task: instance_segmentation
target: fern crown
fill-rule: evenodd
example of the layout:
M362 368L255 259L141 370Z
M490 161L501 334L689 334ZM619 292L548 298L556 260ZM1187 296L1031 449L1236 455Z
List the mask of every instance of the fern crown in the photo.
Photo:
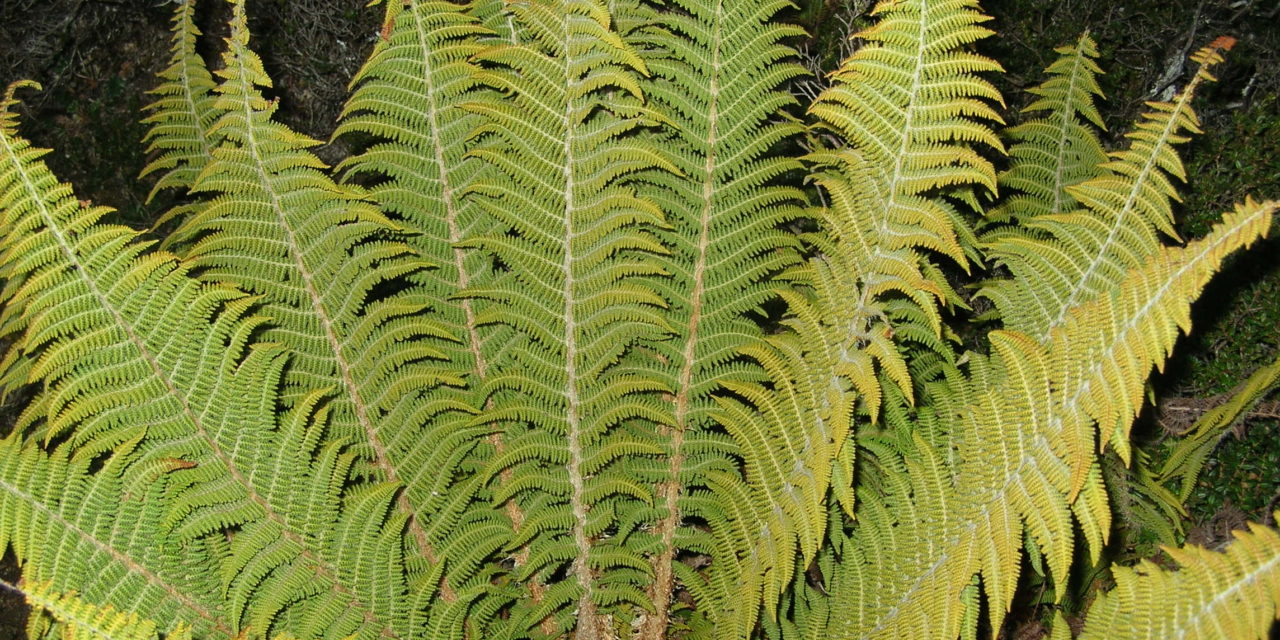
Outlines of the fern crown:
M176 3L170 57L146 113L147 180L182 199L145 233L113 223L113 210L77 200L18 131L16 84L0 100L1 391L25 402L0 448L0 544L20 561L33 638L677 639L966 638L1000 630L1030 567L1049 584L1068 585L1084 558L1102 560L1114 525L1103 451L1114 450L1169 512L1178 510L1214 436L1280 378L1280 364L1258 372L1233 404L1200 425L1159 471L1129 436L1149 376L1190 326L1190 305L1230 253L1271 232L1279 202L1246 199L1206 236L1184 243L1175 232L1176 182L1187 178L1176 148L1200 130L1192 100L1231 43L1220 39L1192 56L1199 69L1171 102L1152 103L1117 150L1101 143L1098 47L1088 35L1061 49L1023 114L1009 114L992 79L1002 68L973 45L993 35L975 0L884 0L869 15L854 50L811 101L790 90L802 76L786 1L392 0L336 127L359 151L329 167L313 153L318 142L280 123L262 62L252 48L244 0L234 0L220 63L210 70L199 55L194 2ZM1280 605L1280 536L1256 525L1227 550L1170 549L1181 569L1116 568L1115 589L1096 598L1082 637L1264 637ZM1072 634L1057 614L1053 638Z

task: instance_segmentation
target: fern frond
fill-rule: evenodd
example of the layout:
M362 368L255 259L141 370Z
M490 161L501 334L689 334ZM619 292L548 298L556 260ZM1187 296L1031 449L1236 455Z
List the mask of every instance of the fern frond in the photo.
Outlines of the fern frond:
M1243 416L1255 406L1273 390L1280 386L1280 356L1270 364L1259 368L1234 390L1230 398L1218 406L1202 415L1167 455L1154 479L1161 484L1176 489L1179 502L1184 502L1189 499L1202 469L1210 454L1228 430L1239 423Z
M833 74L833 84L809 109L822 125L836 132L849 147L810 154L815 180L829 198L821 214L824 230L808 237L820 256L785 276L813 293L783 292L793 333L770 338L768 347L747 350L768 372L769 385L730 385L748 404L725 398L724 427L741 441L750 485L758 490L757 501L773 506L764 516L774 542L764 560L770 579L764 591L767 612L774 616L782 592L791 583L797 554L803 567L813 560L826 531L828 491L837 478L834 496L848 515L854 513L853 446L849 444L856 398L875 421L881 408L883 373L908 399L915 392L899 342L918 339L945 352L938 303L955 298L948 284L926 265L926 250L947 255L963 265L969 231L961 228L955 206L937 192L976 183L994 189L994 169L973 150L974 142L1003 149L984 120L999 121L986 100L1000 101L998 93L975 73L999 68L992 61L962 51L962 46L988 33L978 25L985 19L966 2L881 4L879 24L859 35L870 42Z
M0 442L0 542L20 559L26 581L29 585L25 591L39 599L43 594L56 616L59 604L47 590L78 593L80 597L106 603L119 612L157 620L183 621L205 637L232 638L238 629L221 596L221 585L214 566L202 566L196 556L209 551L203 541L196 541L185 550L164 531L164 481L131 488L117 475L123 459L114 457L102 469L108 473L88 474L89 461L69 461L65 455L47 455L31 443L24 444L12 435ZM163 467L152 476L163 477Z
M456 472L461 456L485 431L461 428L474 410L461 401L431 402L420 391L444 384L462 384L462 375L434 363L448 356L439 347L448 332L424 312L428 299L414 291L384 296L378 292L427 267L399 237L395 226L355 187L336 185L322 170L324 165L307 149L316 143L271 120L276 105L265 100L257 88L271 83L250 48L243 3L235 2L216 106L223 112L212 130L223 139L191 191L207 202L172 233L167 242L181 250L202 280L232 283L263 297L264 312L275 320L263 335L294 350L286 381L286 404L295 402L312 388L335 388L331 426L336 437L353 443L355 452L368 461L377 479L406 487L394 497L417 553L432 565L440 560L438 548L458 515L435 520L424 515L441 511L455 496L444 491ZM443 593L446 600L455 599L447 583ZM453 415L435 423L438 414Z
M5 399L14 391L28 384L31 361L23 357L22 341L27 325L23 310L15 304L1 304L0 309L0 343L3 347L4 356L0 361L0 399ZM13 111L19 102L15 95L18 90L29 88L41 91L41 85L33 81L23 80L10 83L0 100L0 132L10 136L17 135L17 114ZM4 283L0 291L0 301L10 301L25 283L25 274L6 260L0 260L0 282ZM3 215L3 209L12 205L0 200L0 237L11 234L11 225L16 224L16 216ZM48 151L32 150L25 153L26 161L34 162ZM13 428L22 429L30 425L26 421L19 419ZM7 198L16 197L7 194Z
M1212 79L1207 70L1223 58L1211 46L1197 53L1195 59L1202 63L1195 77L1171 103L1147 103L1151 110L1143 115L1135 130L1125 135L1131 141L1128 149L1110 153L1110 160L1099 166L1100 175L1065 189L1079 204L1078 210L1028 219L1029 231L998 236L991 251L992 258L1008 267L1013 279L990 284L982 293L995 301L1004 315L1006 328L1021 331L1042 339L1067 319L1072 308L1113 290L1128 270L1142 265L1162 247L1159 232L1174 238L1172 201L1179 198L1170 178L1185 179L1184 168L1173 146L1188 140L1184 132L1199 132L1198 121L1190 103L1201 83Z
M990 19L978 12L974 0L927 2L923 0L894 0L879 3L872 13L879 18L875 25L855 36L868 42L831 74L832 85L812 105L809 112L832 131L878 174L871 176L881 197L853 215L868 216L883 233L878 237L889 249L923 246L948 256L962 266L967 263L960 239L972 235L960 222L953 205L935 194L937 189L976 186L996 191L994 167L974 149L978 145L1001 152L1005 148L988 124L1003 122L990 103L1002 104L1000 93L977 73L1001 70L996 62L964 50L964 46L993 33L980 25ZM840 167L848 157L814 156L820 175L826 166Z
M141 122L150 126L143 139L147 153L155 156L144 168L140 178L156 172L163 172L147 197L149 202L160 191L167 188L190 189L203 169L212 160L212 152L218 141L212 131L212 126L220 112L215 106L214 81L195 47L200 33L195 24L195 2L178 2L174 12L172 56L169 66L159 74L162 84L148 92L159 97L145 108L151 114Z
M1176 639L1185 640L1224 638L1261 640L1268 637L1280 615L1280 535L1273 529L1250 523L1248 531L1234 531L1235 540L1224 551L1218 552L1194 546L1165 550L1180 565L1175 572L1145 560L1135 568L1116 567L1113 571L1116 587L1100 594L1089 610L1082 640Z
M365 65L352 80L353 90L334 136L358 133L374 136L376 143L337 167L352 177L379 178L368 194L381 210L400 219L411 230L402 240L419 254L439 261L438 268L409 274L414 290L433 302L433 316L454 340L435 345L446 354L442 362L468 381L462 386L438 386L430 392L426 402L443 407L479 407L486 403L480 394L492 363L502 359L514 343L512 333L476 323L485 301L454 297L459 291L492 278L491 256L457 246L464 239L492 231L495 223L464 195L485 164L467 155L471 133L482 119L458 106L476 96L480 69L469 60L484 48L477 41L489 33L457 4L415 1L386 3L383 34ZM485 474L464 475L463 468L475 468L504 449L497 425L475 426L467 411L450 411L433 416L423 440L450 444L435 450L420 446L399 467L424 473L408 481L411 500L434 514L426 530L447 549L459 541L446 541L455 525L469 543L451 565L449 581L457 582L479 568L480 550L490 552L504 547L511 536L509 527L477 492ZM518 521L522 514L509 504L505 516ZM478 449L478 436L493 433ZM440 618L462 619L459 615L439 614ZM476 531L488 532L484 539L475 539ZM446 503L433 497L450 496Z
M1000 120L985 100L1000 101L997 91L974 74L999 68L988 60L962 51L960 47L989 33L978 25L985 19L967 3L881 3L878 24L858 35L869 42L832 76L833 84L809 109L821 124L837 133L848 148L810 154L815 180L829 198L821 213L825 233L810 238L821 255L789 277L812 288L812 298L786 293L794 337L771 340L777 355L763 357L790 366L767 366L786 412L762 405L771 422L766 430L792 442L770 444L802 462L786 476L765 478L765 486L805 488L806 529L799 547L805 565L811 560L825 528L827 489L833 476L852 479L853 450L847 445L856 397L875 421L882 403L881 373L885 373L909 399L914 391L898 342L915 335L929 342L942 334L938 303L949 298L950 287L922 265L926 251L938 252L964 264L965 256L954 207L936 191L972 183L994 188L994 169L972 149L973 142L1003 149L983 120ZM846 512L853 513L853 492L835 494ZM788 574L777 574L782 581L775 589L791 581Z
M65 640L157 640L161 638L154 622L140 618L136 613L119 611L109 606L101 607L85 601L73 593L54 593L49 582L39 583L27 583L20 592L24 595L28 603L51 616L61 625L60 636ZM164 639L179 640L191 640L191 628L179 623L174 630L164 634Z
M1002 102L998 91L976 74L1001 68L995 63L962 48L990 33L972 1L884 2L877 6L878 23L857 36L869 41L832 75L833 85L821 94L809 111L823 126L837 132L848 148L811 153L814 179L830 199L822 212L826 235L814 238L828 262L809 277L830 295L821 314L841 352L860 352L857 375L850 379L875 419L879 396L873 363L886 370L909 398L913 392L893 334L936 342L942 333L938 304L958 300L943 276L929 262L928 252L938 253L966 266L971 234L948 195L956 189L983 188L995 191L994 167L977 152L979 144L1002 152L1004 148L987 123L1001 121L989 102ZM918 311L895 307L894 299L908 300Z
M1068 325L1057 331L1047 348L1023 333L992 332L993 358L972 357L972 382L950 385L946 393L969 408L937 415L948 425L958 465L954 478L939 481L936 463L908 474L912 482L861 508L853 538L865 559L840 567L854 583L841 587L852 593L875 592L878 597L834 608L832 627L854 629L856 638L957 637L967 610L956 598L973 574L981 574L994 629L998 627L1016 584L1024 527L1043 553L1053 576L1064 576L1071 561L1074 526L1078 523L1096 557L1109 529L1109 511L1099 469L1094 461L1094 423L1113 443L1124 438L1140 404L1142 385L1152 366L1166 358L1179 329L1187 329L1189 305L1227 254L1265 234L1280 203L1245 203L1206 238L1183 248L1167 248L1141 268L1133 270L1115 293L1073 310ZM918 543L940 527L952 532L929 546ZM930 451L919 442L902 454L909 461ZM905 551L898 540L909 540L921 549ZM880 559L899 558L891 567Z
M372 573L349 574L345 560L370 556L397 557L400 541L363 537L340 549L326 543L333 532L354 521L395 528L384 513L358 513L342 503L352 457L336 442L321 446L319 435L325 428L320 393L312 393L284 418L277 415L277 390L286 355L277 347L249 345L264 319L250 314L253 299L228 287L196 283L170 254L148 252L132 230L98 223L106 209L83 207L38 158L42 153L14 133L8 100L0 114L0 222L7 230L0 252L6 271L22 284L6 304L21 310L26 333L21 342L31 381L41 384L42 440L65 442L58 479L36 480L41 452L12 456L6 536L36 579L53 579L58 590L78 589L89 600L118 608L166 607L163 611L139 610L141 616L161 620L186 619L202 628L270 630L283 609L307 612L298 616L335 634L406 635L395 598L370 599L369 583L396 592L403 590L403 574L388 562ZM181 567L200 581L198 602L217 593L220 615L184 610L153 587L146 566L173 555L179 544L192 549ZM62 544L29 539L51 529ZM89 466L105 459L110 470L91 474ZM121 580L139 571L133 587L121 588Z
M1096 132L1105 127L1094 100L1103 96L1096 77L1103 73L1094 60L1099 56L1096 44L1086 32L1073 45L1054 49L1061 56L1047 68L1048 80L1028 92L1038 97L1022 111L1043 115L1008 129L1005 135L1016 142L1009 147L1010 167L999 176L1000 187L1016 192L1006 196L1001 204L989 213L988 218L994 220L1017 220L1072 212L1078 204L1067 188L1099 176L1104 171L1098 167L1108 159Z
M621 525L652 501L649 488L634 481L629 459L661 453L649 425L671 419L656 394L666 390L655 364L614 367L630 346L664 337L671 329L661 310L667 305L650 281L664 272L652 256L668 251L648 229L667 226L659 207L638 197L629 181L640 172L677 169L661 155L628 135L656 121L640 103L639 74L647 71L642 60L613 29L606 6L592 0L511 5L510 10L529 38L521 44L498 44L476 58L493 69L485 81L511 99L495 101L486 94L463 107L485 118L472 154L494 168L471 187L476 201L505 231L468 240L464 245L489 252L510 270L488 283L471 287L462 294L491 301L478 323L507 325L523 337L505 362L492 371L491 388L513 393L492 396L494 406L480 418L494 422L513 421L503 439L511 445L545 433L551 446L530 449L530 457L507 468L528 482L507 493L527 516L522 529L541 523L535 535L516 534L529 541L529 559L520 572L541 582L567 567L567 580L549 586L543 609L567 613L577 604L577 616L556 614L556 623L574 627L578 638L605 637L607 620L601 609L647 608L643 588L652 578L639 539L646 534Z
M462 197L484 164L466 155L468 138L482 118L457 106L473 97L482 71L469 60L485 47L478 40L488 33L458 6L445 2L388 2L385 17L387 39L379 40L367 62L352 80L353 90L334 136L361 133L376 137L376 143L337 166L352 176L386 177L370 188L369 195L385 211L398 217L416 231L403 239L421 254L441 261L437 268L414 276L424 291L439 303L436 315L460 341L449 347L452 363L483 378L488 359L498 349L481 338L473 320L475 300L452 301L447 299L489 272L487 256L456 247L460 241L490 230L492 224L470 200Z
M1054 341L1065 366L1062 392L1074 402L1086 401L1088 414L1096 421L1104 442L1114 447L1127 460L1129 428L1144 400L1142 389L1150 366L1164 363L1178 329L1189 330L1190 322L1188 307L1170 302L1188 295L1195 297L1226 254L1268 233L1270 220L1280 203L1247 201L1228 214L1209 236L1180 249L1163 249L1142 268L1130 273L1118 292L1086 306L1087 311L1073 312L1062 336ZM1071 362L1066 355L1071 348L1088 354Z
M698 470L732 468L737 462L698 443L716 428L714 395L726 381L759 379L761 373L744 362L740 352L763 337L751 317L773 294L768 278L796 261L796 239L780 227L803 215L804 193L780 181L803 168L796 160L771 152L776 146L794 140L803 128L778 116L795 101L782 85L805 72L784 42L801 31L773 20L786 2L735 3L712 0L678 0L662 6L657 16L637 15L633 32L653 75L641 84L652 107L661 111L669 126L654 135L654 145L669 154L680 173L653 172L649 194L663 209L671 226L659 235L673 254L663 262L672 277L654 283L671 308L667 318L678 337L652 347L667 365L664 384L672 390L672 423L660 425L658 435L668 448L657 491L661 513L655 529L662 549L652 560L655 576L648 597L658 608L637 631L640 637L660 637L666 628L675 575L678 530L690 514L683 496L707 484ZM775 455L766 443L753 442L759 455ZM738 593L721 593L723 603L736 600ZM748 475L755 459L748 451ZM708 601L710 611L722 608ZM615 11L620 21L628 13Z

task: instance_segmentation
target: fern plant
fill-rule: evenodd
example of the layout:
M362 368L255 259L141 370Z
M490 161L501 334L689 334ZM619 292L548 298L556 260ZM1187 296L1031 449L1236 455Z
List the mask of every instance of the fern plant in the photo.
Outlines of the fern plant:
M171 57L146 118L155 190L178 189L185 200L144 233L111 223L111 210L77 200L17 130L15 84L0 103L0 276L4 277L0 390L30 398L0 448L0 544L18 557L34 614L28 635L106 638L958 638L999 631L1027 564L1065 585L1080 547L1096 562L1104 552L1113 518L1098 451L1110 447L1130 461L1129 429L1144 400L1143 383L1189 325L1189 306L1226 256L1269 232L1279 202L1244 201L1207 236L1183 245L1173 232L1174 179L1186 178L1175 147L1198 129L1191 99L1231 42L1220 39L1193 56L1200 69L1171 103L1153 103L1118 151L1100 144L1096 48L1087 35L1060 51L1020 125L1007 126L990 76L1001 69L972 46L991 34L974 0L886 0L821 95L803 105L787 89L801 76L784 2L573 0L389 1L375 48L356 78L336 134L364 141L360 152L329 168L309 150L319 143L276 122L269 78L251 48L243 0L236 0L220 66L210 72L198 54L193 2L176 3ZM1264 637L1280 603L1280 537L1258 527L1224 552L1170 550L1183 569L1117 569L1115 592L1099 597L1085 637ZM979 296L995 304L985 315L969 311ZM1060 615L1053 636L1071 637Z

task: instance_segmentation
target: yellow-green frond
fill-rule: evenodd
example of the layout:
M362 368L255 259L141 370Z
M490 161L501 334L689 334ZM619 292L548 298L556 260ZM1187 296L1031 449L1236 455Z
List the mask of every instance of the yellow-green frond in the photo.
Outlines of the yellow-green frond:
M656 114L642 103L645 62L615 30L606 3L589 0L509 5L510 16L525 36L518 44L497 44L474 57L489 69L483 81L495 91L483 91L462 107L482 119L471 155L490 167L469 188L468 194L499 228L467 240L461 246L491 254L505 269L489 282L475 284L460 294L487 302L476 323L507 325L520 338L502 363L490 370L491 407L476 420L506 424L504 440L514 444L533 431L546 435L550 447L530 447L528 457L506 468L524 481L503 487L502 499L511 498L525 516L515 535L529 543L518 574L549 582L543 607L552 628L572 628L579 639L606 637L610 611L638 612L648 608L644 589L653 579L650 565L637 544L623 544L627 537L600 535L616 526L630 531L652 512L652 486L637 481L636 465L646 464L644 451L659 451L653 432L655 423L670 424L670 408L657 394L670 391L661 380L656 360L622 359L632 347L664 338L672 330L653 280L666 274L657 257L670 253L653 231L668 225L662 210L638 192L637 177L654 171L680 172L670 160L635 135L640 128L658 125Z
M1002 121L991 103L1003 103L998 92L978 73L1001 70L997 63L968 51L963 47L992 33L981 25L989 19L978 12L972 0L929 2L922 0L894 0L876 5L877 23L855 36L868 42L831 75L832 84L812 105L809 113L838 134L841 141L865 156L870 164L883 170L885 201L876 205L875 219L905 223L910 220L929 231L949 227L951 220L935 211L915 211L910 201L933 189L976 184L994 192L997 180L991 164L977 153L976 145L1001 152L1005 148L989 125ZM960 249L950 245L944 253L964 264Z
M160 632L153 621L141 618L134 612L118 610L110 606L98 606L83 600L74 592L54 593L49 582L38 583L30 582L23 586L22 592L31 606L51 616L60 625L59 634L65 640L161 640ZM162 635L167 640L191 640L191 628L179 622L176 627ZM29 630L33 625L29 622Z
M205 281L230 283L262 297L263 313L273 318L262 338L283 344L293 352L286 380L286 406L302 400L314 389L333 389L332 437L350 443L379 479L406 487L393 504L406 521L417 554L431 565L441 560L439 551L460 515L443 489L458 480L465 454L486 431L466 427L474 411L465 397L435 403L421 392L443 384L462 384L463 374L449 367L443 346L458 339L426 312L430 297L412 289L394 295L379 292L404 288L408 278L429 267L404 241L400 229L358 187L334 183L310 149L316 142L271 119L277 108L259 90L271 83L250 47L243 2L234 2L230 36L216 93L220 115L213 128L221 140L191 191L203 204L166 239ZM449 446L421 447L420 442L427 437L449 442ZM451 601L454 592L446 588L442 594Z
M1228 252L1250 243L1268 230L1277 205L1248 202L1205 239L1183 248L1167 248L1142 268L1131 271L1118 292L1072 311L1070 322L1045 347L1024 333L992 332L993 358L970 355L971 384L950 385L945 394L959 397L969 408L937 415L947 427L958 466L953 483L931 481L938 473L934 464L906 474L913 484L872 500L862 497L853 535L867 554L860 562L840 566L857 585L845 588L858 593L875 592L876 599L836 610L832 625L848 625L856 638L956 637L968 609L957 597L972 575L980 572L993 628L998 628L1017 582L1024 530L1034 539L1053 576L1064 577L1070 564L1075 527L1080 525L1095 557L1110 528L1108 503L1095 458L1094 421L1112 444L1120 449L1142 398L1141 388L1153 365L1166 358L1180 327L1186 329L1189 305ZM937 542L905 554L919 564L910 564L892 544L899 538L915 541L928 537ZM883 555L901 560L891 567L877 559ZM940 538L925 532L949 531ZM876 509L887 500L891 508ZM911 509L927 509L921 516Z
M661 514L654 530L663 545L652 561L656 577L649 591L659 611L646 618L639 635L657 637L669 623L667 595L675 586L679 529L688 525L686 496L707 485L703 473L737 465L726 449L701 449L695 444L703 434L720 430L716 420L725 416L713 399L726 387L760 379L761 371L742 356L764 338L752 316L774 295L770 277L798 261L797 238L782 227L804 215L805 194L783 180L803 168L794 158L772 153L777 146L792 143L802 131L800 124L782 114L796 102L784 86L803 72L786 41L802 32L775 20L788 3L777 1L745 3L692 0L661 3L652 15L625 10L614 14L645 26L626 33L641 52L651 75L641 80L647 106L659 111L665 127L643 133L680 171L653 171L637 186L663 210L667 226L657 233L672 254L663 261L670 277L654 280L655 289L669 305L666 316L676 335L637 356L658 359L673 402L670 424L659 424L657 434L666 447L658 492ZM743 609L758 601L757 579L735 576L734 592L717 592L715 602L734 602ZM739 447L765 447L746 452L748 477L778 479L770 472L763 476L755 461L776 454L765 442L739 439ZM792 542L748 571L766 572L772 562L789 563L795 548ZM820 511L821 484L805 488L807 506L787 504L793 510ZM776 600L787 579L770 579L770 600ZM751 489L776 496L782 486L751 484ZM777 540L791 538L787 523L778 522ZM808 535L803 541L811 556L816 535ZM734 563L712 559L712 572ZM738 426L729 422L723 427L734 434ZM722 500L740 499L727 493Z
M1179 566L1175 571L1145 560L1135 568L1115 567L1112 572L1116 587L1099 594L1088 612L1082 640L1106 639L1111 640L1169 639L1188 640L1227 638L1244 640L1269 638L1280 613L1280 536L1274 529L1251 523L1248 531L1234 531L1235 540L1222 552L1194 546L1165 550Z
M1182 248L1164 248L1140 268L1130 271L1115 292L1073 311L1064 327L1049 340L1061 366L1060 391L1066 399L1064 409L1074 412L1082 409L1097 423L1103 443L1111 445L1127 460L1129 428L1144 402L1143 386L1152 366L1160 366L1171 351L1178 332L1190 330L1189 301L1196 297L1227 255L1267 234L1280 203L1247 201L1225 216L1209 235Z
M1045 214L1026 220L1027 230L1000 232L992 239L991 255L1010 270L1013 278L989 284L982 292L996 303L1004 318L1006 328L1026 332L1042 340L1065 321L1073 308L1114 290L1129 270L1145 264L1163 246L1159 234L1174 236L1172 202L1179 198L1170 178L1185 179L1183 166L1174 147L1188 139L1184 132L1198 132L1198 121L1190 103L1201 83L1210 78L1206 68L1222 59L1210 47L1196 55L1203 63L1196 76L1171 103L1148 103L1150 109L1126 136L1131 142L1126 150L1111 153L1097 176L1064 189L1079 205L1076 210L1059 214Z
M35 432L43 437L23 443L15 431L6 456L5 541L12 544L30 579L54 580L57 591L76 590L92 602L134 610L151 619L182 620L229 635L245 626L268 630L286 607L311 623L362 636L404 635L407 621L394 600L369 598L368 584L400 591L404 579L395 562L371 563L361 572L338 571L354 558L398 558L399 540L361 535L338 547L324 542L350 523L395 530L387 514L346 508L344 492L352 460L340 442L320 446L325 428L324 392L314 392L287 414L279 415L279 386L287 355L278 347L251 344L264 319L252 313L254 299L227 286L198 283L170 254L149 252L133 230L99 223L105 209L83 207L4 118L0 130L0 223L7 231L0 243L5 272L22 284L5 303L21 312L25 334L19 342L29 378L42 388ZM33 447L63 443L49 456ZM171 588L166 574L192 587ZM384 511L391 495L383 490L380 498Z
M991 105L1002 101L998 92L978 74L1000 69L994 62L968 52L965 46L989 34L974 2L884 2L876 7L877 23L857 36L868 41L832 75L833 84L812 105L809 112L836 135L838 148L809 155L815 181L828 197L820 214L825 226L816 243L830 265L829 277L817 273L812 278L832 281L820 295L831 295L829 325L847 328L844 350L862 350L886 370L909 397L913 393L902 365L895 363L899 341L871 349L867 346L899 334L934 343L942 334L938 307L958 299L947 280L931 263L934 254L945 255L964 267L972 250L971 233L950 196L957 189L984 188L995 191L995 170L979 151L1004 149L989 125L1001 121ZM868 367L854 385L869 389L874 379ZM866 395L868 410L875 416L877 392ZM908 300L918 311L904 309L895 300Z
M1259 368L1234 390L1232 396L1200 417L1170 451L1156 475L1157 481L1176 491L1180 501L1184 502L1190 498L1201 470L1214 448L1228 430L1239 423L1243 416L1280 385L1280 357L1270 364Z

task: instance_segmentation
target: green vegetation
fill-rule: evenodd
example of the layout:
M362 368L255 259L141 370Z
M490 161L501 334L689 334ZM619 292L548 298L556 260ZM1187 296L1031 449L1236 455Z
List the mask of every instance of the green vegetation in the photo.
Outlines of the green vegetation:
M1280 536L1261 526L1221 553L1222 539L1187 530L1187 502L1220 525L1235 500L1268 520L1271 447L1248 438L1218 449L1225 434L1275 423L1260 406L1279 381L1272 264L1229 256L1271 234L1280 203L1243 195L1219 216L1179 216L1180 150L1200 131L1194 101L1214 83L1233 38L1175 52L1181 73L1153 87L1161 100L1099 110L1101 94L1136 83L1134 70L1101 77L1098 59L1115 45L1072 33L1038 71L1000 67L986 52L1026 65L1017 48L1063 25L1059 8L1043 23L995 39L975 1L895 0L863 5L675 1L389 2L343 108L322 99L316 80L344 66L325 59L286 88L342 116L328 146L286 125L242 0L233 0L217 56L204 56L193 3L177 4L167 68L148 108L145 171L162 196L123 215L71 194L18 129L16 82L0 102L1 394L17 399L13 428L0 443L0 543L22 567L17 590L36 608L27 635L68 637L744 639L971 637L1051 625L1054 636L1096 637L1265 637L1280 604ZM1192 319L1191 303L1219 270L1261 275L1197 313L1220 333L1148 384ZM1276 103L1240 93L1253 107L1226 115L1240 131L1276 135L1261 113ZM1215 548L1169 550L1176 564L1125 566L1187 538ZM1226 473L1250 485L1253 496L1204 493ZM852 45L831 30L808 37L790 21L860 30ZM70 106L80 121L107 125L112 115L91 103ZM304 40L338 32L284 23L278 34ZM1208 404L1187 400L1188 390L1225 394ZM93 155L72 141L64 159ZM136 124L102 136L135 138ZM1154 397L1153 421L1134 421ZM1252 309L1226 321L1220 309Z

